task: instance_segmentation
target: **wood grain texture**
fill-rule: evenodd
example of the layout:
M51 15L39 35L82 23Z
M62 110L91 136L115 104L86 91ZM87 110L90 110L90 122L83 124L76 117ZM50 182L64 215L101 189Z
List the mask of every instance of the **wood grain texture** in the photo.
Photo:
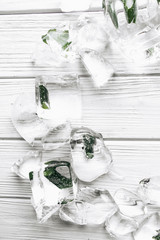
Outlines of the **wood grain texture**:
M119 188L123 187L131 190L135 191L138 185L139 181L144 178L159 175L160 160L160 141L105 141L106 145L112 154L114 165L113 170L117 172L119 175L124 177L122 180L118 179L114 179L107 175L101 177L92 183L88 184L84 183L81 183L80 186L85 186L87 185L95 187L107 188L112 194ZM0 169L1 173L0 178L0 197L19 197L30 198L31 194L30 185L28 181L20 178L11 172L11 168L12 164L27 153L31 149L26 142L19 140L8 140L6 141L0 141ZM46 160L50 159L53 157L64 157L70 155L69 146L66 146L55 151L51 152L50 151L46 157Z
M44 0L46 1L40 0L33 0L35 1L29 0L28 1L22 0L1 0L0 3L0 14L13 14L22 13L20 14L28 13L32 14L33 13L38 13L55 12L59 12L61 11L60 8L61 0ZM89 11L101 10L102 2L99 0L92 0L91 3Z
M83 125L94 129L94 130L102 133L104 138L125 139L139 138L144 139L144 138L153 139L160 139L160 95L160 80L158 76L131 76L127 77L115 77L109 81L107 85L101 89L97 90L93 85L91 78L87 77L80 77L80 86L82 94L82 119L81 123L77 122L72 123L75 126ZM17 96L22 92L32 92L34 95L34 84L35 78L12 78L8 79L0 79L1 88L0 89L0 101L4 104L1 104L0 125L0 138L3 139L22 137L17 132L12 123L11 118L11 114L12 104Z

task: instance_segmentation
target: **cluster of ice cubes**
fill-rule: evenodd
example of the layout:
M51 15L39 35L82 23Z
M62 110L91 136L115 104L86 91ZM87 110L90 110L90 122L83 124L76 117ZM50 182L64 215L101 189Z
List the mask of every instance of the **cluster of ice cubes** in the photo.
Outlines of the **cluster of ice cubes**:
M55 147L52 143L53 138L49 136L49 140L43 141L46 144L43 150L29 152L28 154L13 164L12 171L22 178L29 179L32 191L32 204L35 210L39 222L43 223L50 217L59 214L60 219L79 225L104 225L107 232L114 238L118 240L140 240L144 239L149 240L155 239L158 240L160 236L160 215L157 209L160 205L160 176L152 177L141 180L136 192L132 192L126 189L118 189L113 195L106 189L95 188L91 187L79 187L79 182L82 181L86 183L94 181L99 177L109 172L112 165L112 157L107 147L105 146L102 135L86 127L68 129L68 136L65 142L70 145L70 153L65 157L55 157ZM57 135L61 136L61 128L57 128L58 133L54 130L53 135ZM56 147L62 147L61 142L56 141ZM151 214L149 208L154 205L154 210ZM46 153L49 153L46 158ZM62 130L62 136L64 134Z
M159 53L160 45L160 15L159 0L123 0L125 1L117 0L103 0L104 13L106 17L106 27L107 31L110 36L112 41L117 45L124 55L138 64L142 64L146 62L151 62L159 60L159 54L157 54L157 50Z

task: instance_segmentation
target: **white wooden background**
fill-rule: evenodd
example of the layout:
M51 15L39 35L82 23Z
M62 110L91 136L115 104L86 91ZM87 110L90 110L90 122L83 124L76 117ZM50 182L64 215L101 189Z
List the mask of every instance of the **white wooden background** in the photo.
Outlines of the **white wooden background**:
M158 63L138 69L134 69L131 63L127 63L118 53L113 53L112 47L106 52L106 56L112 63L116 69L116 73L107 86L100 90L93 88L92 81L78 58L75 64L64 65L60 68L48 67L39 68L32 65L31 56L36 43L47 30L61 22L66 21L75 21L80 13L73 13L65 14L60 12L59 5L59 0L0 0L0 116L0 239L5 240L30 240L41 239L46 240L50 239L61 240L97 240L110 239L104 231L103 226L97 227L82 227L62 222L57 216L43 225L38 224L36 220L35 213L30 203L31 190L28 182L17 177L10 170L11 165L20 157L24 155L31 148L18 134L12 124L10 114L11 104L17 95L23 91L34 91L34 79L37 74L66 73L74 72L79 74L81 84L83 99L83 125L92 128L96 131L101 132L105 138L106 144L112 153L115 166L120 173L126 177L123 181L119 181L111 180L106 177L102 177L90 185L105 187L109 189L112 193L120 187L125 187L128 189L135 190L138 183L142 178L158 175L160 167L160 68ZM98 18L104 17L101 8L101 0L93 0L91 10L87 13ZM67 146L56 151L55 155L60 156L64 155L69 151Z

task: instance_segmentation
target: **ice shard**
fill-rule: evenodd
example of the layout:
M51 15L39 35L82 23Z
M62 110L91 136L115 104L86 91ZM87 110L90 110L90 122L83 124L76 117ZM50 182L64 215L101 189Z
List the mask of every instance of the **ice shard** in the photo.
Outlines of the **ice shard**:
M99 133L97 133L90 129L89 128L81 127L82 128L73 129L71 133L71 137L70 141L72 158L72 166L75 173L79 179L86 182L90 182L94 180L100 176L108 172L109 172L112 162L112 158L110 153L106 146L105 146L102 135Z
M92 225L101 224L105 222L106 218L112 215L116 212L118 208L114 200L110 194L107 190L93 189L94 188L85 187L87 188L82 188L79 192L77 196L77 199L62 206L59 212L59 215L62 220L71 222L76 224L83 225L89 224Z
M145 214L145 206L143 202L138 195L132 192L125 189L118 189L114 195L114 199L118 206L121 213L127 216L131 217L135 217L140 216Z
M70 201L74 200L77 192L77 180L74 176L74 174L71 169L70 164L68 161L61 160L59 159L60 160L55 160L44 163L40 170L38 171L33 171L29 173L31 183L32 193L32 203L35 209L39 222L44 222L60 208L61 204L65 204L69 201Z

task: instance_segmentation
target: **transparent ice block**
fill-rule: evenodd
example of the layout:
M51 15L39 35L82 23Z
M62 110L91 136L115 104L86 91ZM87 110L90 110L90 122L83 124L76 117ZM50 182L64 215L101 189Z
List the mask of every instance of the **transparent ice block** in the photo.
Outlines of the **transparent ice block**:
M59 212L59 215L62 220L67 221L78 224L83 225L89 224L93 225L100 224L104 223L105 219L110 216L114 214L117 210L118 208L109 192L106 190L95 189L87 187L86 188L82 188L79 192L77 196L77 199L62 206Z
M138 193L142 200L147 204L160 206L160 176L156 176L154 177L148 178L141 180L139 184Z
M72 166L75 173L79 179L86 182L90 182L94 180L100 176L106 173L108 173L112 164L112 158L110 153L106 146L105 146L102 135L99 133L97 133L90 129L88 128L82 127L80 128L72 129L70 143L71 147L72 161Z
M16 173L16 174L22 178L27 179L29 179L29 173L32 171L38 171L40 169L41 165L41 152L37 151L29 151L25 156L21 158L16 162L13 165L11 170Z
M81 98L77 75L73 74L71 75L48 76L40 76L36 78L36 97L37 109L37 113L40 118L48 119L52 119L52 121L59 125L64 123L69 120L78 119L82 118L81 117Z
M83 50L79 53L81 57L83 63L87 70L91 76L93 80L96 87L100 87L107 83L108 83L109 79L113 76L114 72L114 70L111 64L106 60L102 57L102 55L95 51L94 50L86 49L87 50Z
M125 189L118 189L114 195L114 199L119 208L120 212L125 215L131 217L135 217L140 216L145 214L145 206L143 202L140 198L139 196L132 192Z
M144 240L142 239L149 240L159 240L160 238L160 217L159 213L155 213L151 215L146 217L146 218L141 224L139 228L134 234L134 240Z
M119 240L120 239L124 239L122 238L128 235L128 238L132 237L130 236L129 236L133 232L137 230L138 226L138 224L134 219L124 215L121 212L117 211L116 213L106 220L105 225L105 227L108 233L112 236Z
M32 193L32 203L35 209L37 215L37 219L41 222L44 222L60 208L61 204L65 204L69 201L74 200L77 192L77 180L74 175L71 168L70 163L61 159L50 161L44 163L39 171L33 171L29 173L31 183Z

